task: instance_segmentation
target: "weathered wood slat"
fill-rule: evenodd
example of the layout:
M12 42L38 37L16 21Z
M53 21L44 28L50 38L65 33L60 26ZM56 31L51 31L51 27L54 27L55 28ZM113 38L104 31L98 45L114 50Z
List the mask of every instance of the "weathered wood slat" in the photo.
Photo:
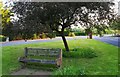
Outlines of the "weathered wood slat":
M55 54L59 54L59 52L55 53L47 52L38 52L40 53L36 52L29 52L26 54L30 54L28 53L33 54L31 53L36 54L49 54L50 55Z
M61 50L59 49L53 49L41 48L26 48L29 50L43 50L41 51L47 50L48 52L48 50L57 52Z
M45 60L41 59L43 60L37 59L25 59L20 61L27 62L35 62L44 63L47 64L45 63L50 64L56 64L56 61L54 60Z
M53 57L57 57L59 55L57 54L36 54L32 53L34 54L30 53L26 55L31 56L46 56Z

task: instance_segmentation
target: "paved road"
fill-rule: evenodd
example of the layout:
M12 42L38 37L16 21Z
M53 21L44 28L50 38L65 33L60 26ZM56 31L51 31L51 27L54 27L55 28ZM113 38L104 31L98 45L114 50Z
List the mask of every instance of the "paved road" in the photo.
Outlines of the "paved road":
M31 40L27 40L27 42L23 41L25 40L14 41L6 42L2 43L2 46L9 46L18 45L25 44L38 43L47 42L51 42L61 40L63 39L60 37L55 37L57 38L49 39L43 39ZM83 36L79 37L68 37L65 39L69 40L72 40L82 38L86 38L86 36Z
M94 37L95 40L98 40L109 44L113 44L112 45L120 47L120 37L115 37L106 36L102 37Z
M26 42L23 40L16 41L6 42L2 43L2 46L11 46L15 45L28 44L34 43L47 42L51 42L55 41L62 40L61 37L55 37L57 38L49 39L41 39L33 40L29 40ZM117 46L119 46L120 48L120 41L118 41L120 37L119 38L117 37L111 37L107 36L103 37L94 36L93 39L101 41L107 43ZM72 40L84 38L88 38L85 36L78 36L74 37L68 37L65 39L69 40Z

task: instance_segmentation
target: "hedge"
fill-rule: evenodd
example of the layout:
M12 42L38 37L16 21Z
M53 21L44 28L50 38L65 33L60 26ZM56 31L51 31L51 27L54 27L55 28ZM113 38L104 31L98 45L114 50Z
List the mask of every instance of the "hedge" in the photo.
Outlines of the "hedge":
M87 33L79 32L75 32L73 33L77 36L85 36L86 34Z
M6 41L6 37L0 37L0 42L2 42Z

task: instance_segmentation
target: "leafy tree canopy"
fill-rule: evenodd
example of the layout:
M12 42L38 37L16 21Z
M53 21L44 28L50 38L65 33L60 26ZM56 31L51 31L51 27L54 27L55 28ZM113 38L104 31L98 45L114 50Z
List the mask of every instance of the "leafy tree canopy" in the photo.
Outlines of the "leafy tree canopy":
M78 25L78 23L80 24L87 29L94 28L98 28L96 29L102 28L100 29L105 29L105 27L109 27L104 23L108 23L107 24L111 21L112 21L114 15L111 13L114 12L109 9L111 9L110 6L114 4L110 2L70 2L72 3L66 2L46 2L17 2L13 4L15 5L14 6L12 10L17 16L20 19L14 22L18 22L19 26L19 27L23 32L23 33L27 35L35 33L48 32L56 31L57 32L61 35L67 52L68 50L69 52L69 48L67 42L65 38L64 32L66 29L70 29L71 25L73 24Z

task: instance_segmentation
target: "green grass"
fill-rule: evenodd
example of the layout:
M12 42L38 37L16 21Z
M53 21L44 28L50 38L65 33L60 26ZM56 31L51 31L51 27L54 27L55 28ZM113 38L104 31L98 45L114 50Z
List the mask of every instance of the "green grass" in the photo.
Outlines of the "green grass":
M68 67L71 68L77 68L76 70L74 69L72 70L76 72L72 74L75 74L81 70L82 72L84 69L84 73L87 75L117 75L118 69L118 47L108 44L94 40L88 39L80 39L78 40L69 40L68 43L71 50L77 48L92 49L96 53L97 57L92 58L88 58L82 57L84 58L78 57L63 57L63 61L62 68L58 70L55 70L53 73L53 74L58 73L56 74L60 74L59 71L61 71ZM14 71L18 69L20 69L20 64L17 59L19 58L17 57L23 56L25 46L26 47L32 47L49 48L63 48L61 49L65 50L63 44L62 39L61 41L51 42L40 43L34 44L30 44L15 46L10 46L2 47L2 74L4 75L9 74ZM59 72L56 72L57 71Z
M69 53L64 51L63 53L63 57L68 58L92 58L97 57L96 51L94 49L90 48L73 48L75 49L71 49Z
M1 69L2 65L2 47L0 47L0 76L2 76L2 67Z

